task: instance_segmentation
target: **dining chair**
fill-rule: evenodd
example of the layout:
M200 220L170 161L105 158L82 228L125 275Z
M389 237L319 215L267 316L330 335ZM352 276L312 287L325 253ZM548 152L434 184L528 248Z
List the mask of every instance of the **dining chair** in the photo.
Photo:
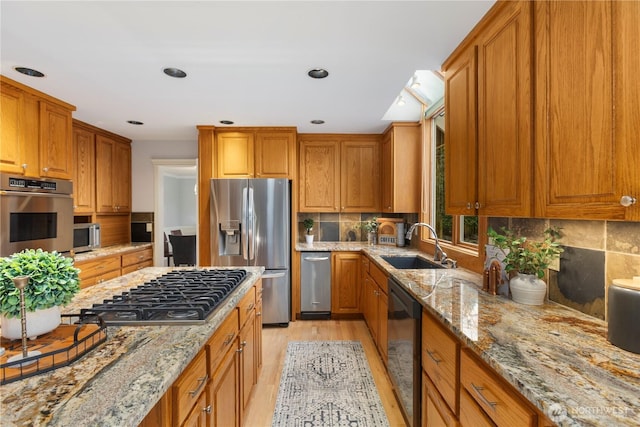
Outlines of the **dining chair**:
M196 235L172 235L174 234L168 236L173 250L172 251L175 266L185 265L190 266L196 266Z

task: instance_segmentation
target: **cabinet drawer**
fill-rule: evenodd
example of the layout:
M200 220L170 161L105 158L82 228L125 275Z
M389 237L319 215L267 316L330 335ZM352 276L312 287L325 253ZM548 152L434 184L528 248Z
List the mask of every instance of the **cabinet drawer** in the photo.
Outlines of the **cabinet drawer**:
M152 260L153 254L151 248L145 249L127 253L122 255L122 267L126 267L143 262L144 261Z
M370 271L370 274L373 279L378 285L384 294L388 294L387 276L382 269L379 268L375 263L371 262L369 267Z
M173 402L174 425L181 425L196 403L204 390L209 378L207 374L206 357L206 352L200 351L194 359L172 386Z
M222 323L207 344L209 372L212 376L215 371L215 369L221 359L226 352L233 344L233 342L239 331L239 319L238 310L234 309Z
M460 427L495 427L495 424L491 420L475 402L463 387L460 391Z
M497 426L533 426L537 421L535 412L529 408L525 402L516 397L517 393L490 371L466 350L461 353L461 385L465 388L469 395L484 411Z
M109 257L103 257L92 260L79 263L75 263L75 266L80 269L79 277L82 283L83 280L117 270L119 276L119 272L121 264L120 256L111 256Z
M153 260L147 260L136 264L130 265L126 267L123 266L122 271L122 275L139 270L146 267L152 267L153 265Z
M239 311L239 327L241 328L247 320L255 308L255 287L252 287L247 293L240 301L237 306Z
M459 372L458 368L459 358L459 345L457 340L445 331L444 327L438 321L427 314L423 312L422 321L422 366L437 389L453 412L457 414L457 394L459 379Z

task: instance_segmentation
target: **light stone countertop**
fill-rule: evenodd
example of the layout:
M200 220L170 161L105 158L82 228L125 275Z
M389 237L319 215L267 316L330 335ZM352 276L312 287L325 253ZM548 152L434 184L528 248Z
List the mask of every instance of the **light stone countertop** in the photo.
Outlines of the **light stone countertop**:
M120 244L92 250L92 251L83 252L75 254L74 261L78 261L78 262L91 260L99 257L117 254L121 254L135 250L152 247L152 243L132 243L128 244Z
M264 269L260 267L241 267L249 272L247 277L203 325L112 326L107 328L107 342L103 344L69 366L59 368L53 371L0 386L0 426L118 426L137 426L200 350L239 301L261 276ZM63 308L63 313L79 313L80 309L120 293L174 269L166 267L149 267L82 290L69 305ZM240 267L206 267L218 269L235 268Z
M509 299L482 292L482 275L463 269L438 269L406 270L396 269L382 259L382 255L422 255L429 259L433 257L415 250L382 245L370 246L365 242L316 242L312 245L296 244L297 251L363 251L380 267L402 284L426 309L437 317L468 347L478 355L552 420L562 426L640 426L640 355L617 348L607 341L607 323L553 302L548 302L541 306L529 306L516 303Z

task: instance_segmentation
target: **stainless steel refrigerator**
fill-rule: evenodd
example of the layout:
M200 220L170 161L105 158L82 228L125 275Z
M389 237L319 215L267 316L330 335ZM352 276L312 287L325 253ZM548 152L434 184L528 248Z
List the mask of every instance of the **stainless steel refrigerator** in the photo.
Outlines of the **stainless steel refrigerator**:
M290 298L291 293L290 274L290 182L286 179L212 179L210 187L211 195L211 256L213 266L264 266L263 283L263 302L262 319L263 324L287 324L290 320Z

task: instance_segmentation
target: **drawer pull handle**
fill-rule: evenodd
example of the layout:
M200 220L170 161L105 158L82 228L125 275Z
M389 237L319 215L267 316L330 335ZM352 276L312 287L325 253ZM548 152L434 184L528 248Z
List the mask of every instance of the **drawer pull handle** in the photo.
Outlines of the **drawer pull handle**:
M255 304L253 302L247 307L246 311L248 312L251 311L254 307Z
M189 391L189 396L193 398L193 397L197 396L206 383L208 379L208 374L205 374L205 376L201 378L198 379L199 384L197 388L195 390Z
M482 392L484 389L484 387L478 386L474 385L476 384L471 383L471 385L475 392L478 396L482 402L489 406L495 411L496 411L497 402L493 402L488 400L483 394Z
M234 337L234 334L228 334L227 337L223 343L223 347L225 347L231 343Z
M435 352L434 352L427 350L426 351L428 355L438 366L441 361L442 360L438 359L434 356Z
M212 406L210 405L207 406L202 409L202 411L208 414L210 414L212 410Z

